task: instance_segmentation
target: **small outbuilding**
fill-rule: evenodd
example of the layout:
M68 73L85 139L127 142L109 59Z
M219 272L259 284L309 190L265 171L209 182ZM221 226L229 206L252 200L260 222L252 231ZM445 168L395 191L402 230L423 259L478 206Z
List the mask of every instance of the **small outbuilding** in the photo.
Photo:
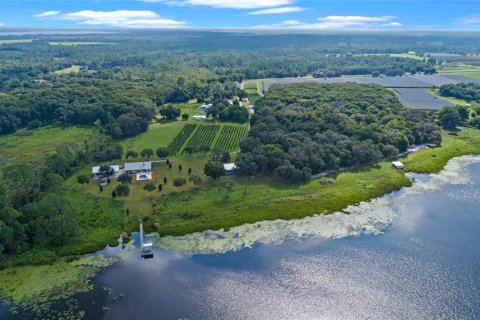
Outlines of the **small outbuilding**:
M196 115L196 116L191 117L194 119L192 120L199 121L203 121L207 119L207 117L205 116Z
M403 170L405 167L403 163L399 161L393 161L392 163L392 167L398 170Z
M232 174L238 167L234 164L236 163L225 163L227 164L223 164L224 169L226 174Z

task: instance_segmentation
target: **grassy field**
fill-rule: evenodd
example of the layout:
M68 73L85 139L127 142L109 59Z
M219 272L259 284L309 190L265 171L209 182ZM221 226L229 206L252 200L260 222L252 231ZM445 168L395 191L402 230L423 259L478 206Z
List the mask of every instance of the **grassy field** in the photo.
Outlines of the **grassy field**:
M135 137L124 140L122 144L125 150L123 151L131 150L135 150L136 152L140 152L145 149L148 148L155 150L160 147L167 147L172 140L179 134L186 122L182 121L173 121L175 122L163 123L159 123L151 124L146 132L139 135Z
M451 158L468 154L480 154L480 130L468 128L464 128L457 133L444 132L443 137L442 146L438 148L430 149L415 153L412 154L402 160L405 165L407 170L411 172L424 173L436 173L442 170L442 169Z
M7 44L11 44L26 43L30 43L34 40L32 39L22 39L6 40L0 39L0 45Z
M50 45L55 46L68 46L87 45L112 45L116 43L97 42L82 42L80 41L76 42L70 41L67 41L63 42L49 42Z
M54 73L57 74L62 74L77 73L79 72L81 67L77 65L73 65L73 66L60 70L55 71Z
M249 97L250 102L253 104L264 95L263 94L262 84L260 80L247 80L243 82L243 87L244 89L247 93Z
M467 101L462 99L458 99L453 97L445 97L440 95L438 91L438 89L427 89L427 91L436 97L437 97L440 99L446 100L455 105L465 106L466 104L470 104L474 107L477 103L474 101Z
M2 136L0 136L0 167L20 161L28 160L33 163L38 159L44 157L54 151L57 146L63 143L70 142L81 142L93 136L93 132L91 128L79 127L60 128L54 127L46 127L34 130L20 130L14 134Z
M391 57L404 58L412 59L417 60L422 60L425 58L421 57L417 56L417 55L405 53L400 53L402 54L390 54Z

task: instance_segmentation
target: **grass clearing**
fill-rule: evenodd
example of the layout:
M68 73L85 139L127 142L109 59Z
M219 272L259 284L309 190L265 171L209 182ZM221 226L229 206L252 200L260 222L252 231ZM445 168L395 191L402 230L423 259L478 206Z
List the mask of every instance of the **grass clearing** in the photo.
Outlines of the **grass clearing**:
M440 172L450 159L456 157L469 154L480 154L480 130L469 128L463 128L458 132L444 132L443 137L442 146L438 148L423 150L424 151L414 153L403 159L407 171L419 173L436 173Z
M425 57L421 57L414 54L402 53L400 54L390 54L390 57L403 58L418 60L423 60L424 58Z
M247 93L251 104L255 104L255 102L263 96L263 89L261 80L247 80L242 83L244 89Z
M0 45L7 44L13 44L26 43L30 43L34 40L32 39L0 39Z
M74 65L73 66L60 70L55 71L54 74L61 74L78 73L80 71L81 67L82 66Z
M67 41L63 42L49 42L48 41L49 45L56 46L69 46L88 45L113 45L116 43L98 42L88 42L76 41L78 42L72 41Z
M187 122L181 121L174 121L166 123L155 123L150 125L147 131L137 136L122 141L122 145L125 152L128 150L133 150L137 152L140 152L145 149L148 148L155 150L160 147L167 147L173 140L181 131L186 123Z
M466 106L464 105L469 104L473 105L474 107L477 103L474 101L470 101L470 102L465 100L452 97L445 97L440 95L438 89L427 89L427 91L437 98L448 101L454 105Z
M73 142L83 143L83 141L93 138L94 134L93 129L86 127L70 127L66 128L52 127L45 127L33 130L20 130L13 134L0 136L0 167L18 162L28 160L31 164L53 153L56 147L64 143Z

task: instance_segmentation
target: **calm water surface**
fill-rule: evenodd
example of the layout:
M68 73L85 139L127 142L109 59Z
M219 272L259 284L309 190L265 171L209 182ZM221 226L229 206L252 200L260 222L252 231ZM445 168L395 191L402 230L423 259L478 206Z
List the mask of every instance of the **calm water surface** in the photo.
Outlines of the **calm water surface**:
M396 213L393 223L378 234L364 234L336 239L309 237L257 244L252 247L224 253L186 255L177 251L156 248L154 259L140 260L138 250L100 273L94 280L95 288L91 293L77 296L81 308L87 311L86 319L361 319L480 319L480 163L468 164L462 175L468 175L471 181L458 184L446 183L427 191L405 197L406 189L388 196ZM109 248L102 251L106 255L118 255L122 248ZM428 176L415 176L416 183L428 183L432 178Z

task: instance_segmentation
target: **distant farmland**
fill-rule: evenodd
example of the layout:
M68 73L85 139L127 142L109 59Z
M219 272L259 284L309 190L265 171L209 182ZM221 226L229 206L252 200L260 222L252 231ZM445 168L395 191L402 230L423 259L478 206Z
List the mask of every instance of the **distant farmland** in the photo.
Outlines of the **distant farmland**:
M399 99L401 103L408 107L416 109L432 109L436 110L448 105L452 105L448 101L436 98L426 90L446 84L452 84L474 82L480 83L479 80L460 75L419 75L415 76L391 77L377 77L379 78L360 76L349 76L333 78L319 78L315 79L301 78L271 79L262 80L263 91L268 91L269 87L274 84L288 84L314 82L317 83L344 83L353 82L361 84L375 84L387 88L394 89L398 94Z

